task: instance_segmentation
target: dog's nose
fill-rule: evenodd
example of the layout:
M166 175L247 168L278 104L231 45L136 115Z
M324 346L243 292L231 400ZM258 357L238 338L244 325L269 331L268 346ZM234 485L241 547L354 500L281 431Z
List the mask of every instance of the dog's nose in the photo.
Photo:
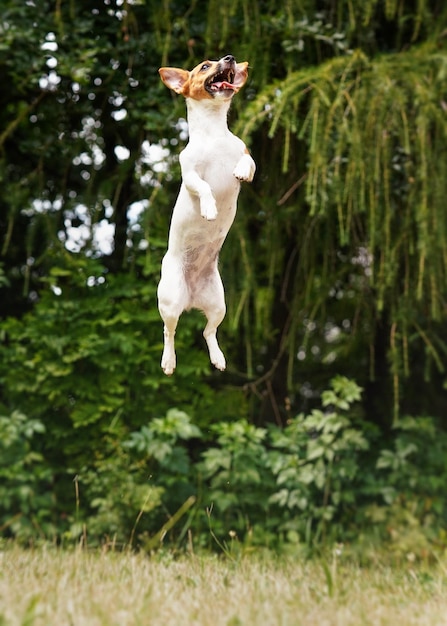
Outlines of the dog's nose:
M234 56L232 55L226 55L222 60L228 63L233 63L235 60Z

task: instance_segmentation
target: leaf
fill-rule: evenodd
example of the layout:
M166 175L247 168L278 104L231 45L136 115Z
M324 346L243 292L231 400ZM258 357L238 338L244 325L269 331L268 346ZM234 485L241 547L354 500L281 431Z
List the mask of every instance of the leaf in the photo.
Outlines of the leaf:
M326 451L325 447L316 442L310 442L308 446L307 460L312 461L324 457Z

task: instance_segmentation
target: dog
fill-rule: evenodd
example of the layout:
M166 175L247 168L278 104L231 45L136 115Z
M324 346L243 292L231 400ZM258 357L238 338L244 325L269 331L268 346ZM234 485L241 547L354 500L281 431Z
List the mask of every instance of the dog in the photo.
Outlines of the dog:
M235 217L241 181L252 181L256 167L243 141L228 130L227 115L233 97L244 85L248 76L248 62L237 63L232 55L227 55L217 61L205 60L190 71L166 66L159 69L160 78L166 86L186 99L189 142L179 156L182 180L178 197L173 210L169 233L167 251L162 261L160 281L158 287L158 307L164 326L164 345L161 366L166 375L171 375L177 366L174 340L177 323L182 312L194 308L203 311L207 320L203 334L207 344L211 363L219 370L226 369L226 360L217 340L217 329L226 314L224 289L218 268L219 253Z

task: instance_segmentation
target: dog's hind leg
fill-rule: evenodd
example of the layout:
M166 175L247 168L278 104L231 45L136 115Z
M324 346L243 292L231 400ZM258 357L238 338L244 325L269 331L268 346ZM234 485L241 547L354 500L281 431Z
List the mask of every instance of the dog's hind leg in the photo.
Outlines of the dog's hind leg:
M225 316L225 309L223 313L215 316L211 315L207 315L208 322L204 330L203 334L207 343L211 362L216 368L222 371L226 369L226 361L223 353L219 346L217 339L217 328Z
M174 338L175 338L175 330L178 322L178 318L170 317L163 317L163 314L160 308L161 315L164 321L164 347L161 362L161 366L164 373L169 376L173 374L176 366L176 358Z
M170 375L174 372L176 365L175 342L175 333L179 317L186 307L187 297L187 289L184 280L182 266L174 261L167 255L163 259L161 277L158 289L158 306L160 314L164 323L164 348L161 361L161 367L166 375Z
M206 284L202 289L200 293L200 301L194 304L203 311L207 319L207 323L205 328L203 334L208 346L209 354L211 363L218 369L223 371L226 367L226 361L223 353L219 346L217 339L217 328L225 317L226 309L223 285L219 274L216 268L212 276L207 279Z

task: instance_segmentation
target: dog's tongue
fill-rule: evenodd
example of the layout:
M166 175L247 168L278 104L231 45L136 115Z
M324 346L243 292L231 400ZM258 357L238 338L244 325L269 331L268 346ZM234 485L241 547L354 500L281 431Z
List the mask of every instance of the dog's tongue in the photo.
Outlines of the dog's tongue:
M234 90L235 88L233 84L226 81L220 81L212 83L213 90L214 89L218 90L223 89L227 89Z

